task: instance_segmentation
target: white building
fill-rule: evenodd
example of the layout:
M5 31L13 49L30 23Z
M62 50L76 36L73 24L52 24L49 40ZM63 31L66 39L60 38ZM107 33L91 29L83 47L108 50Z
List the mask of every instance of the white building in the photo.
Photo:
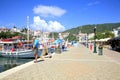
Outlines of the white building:
M9 29L4 27L2 28L0 28L0 34L1 32L5 32L9 31Z
M40 36L41 35L41 31L40 30L36 30L35 32L34 30L34 36Z
M87 36L87 34L85 33L81 33L81 30L78 35L79 38L79 42L86 42Z
M94 36L94 33L88 33L90 34L85 33L81 33L81 30L78 35L79 39L79 42L85 42L91 38L95 37Z
M15 27L14 26L11 30L11 32L21 32L21 30Z
M118 29L113 29L113 33L115 34L115 38L116 37L120 35L120 27L116 28Z
M94 37L94 33L90 33L89 35L88 33L88 39L93 38Z

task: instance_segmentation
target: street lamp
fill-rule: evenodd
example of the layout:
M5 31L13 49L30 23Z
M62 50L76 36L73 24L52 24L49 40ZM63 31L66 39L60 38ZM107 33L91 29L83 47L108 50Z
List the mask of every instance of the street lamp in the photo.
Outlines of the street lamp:
M29 16L27 16L27 37L29 43Z
M88 32L86 37L87 43L87 48L89 48L88 43Z
M96 25L94 28L94 49L93 53L97 53L96 48Z

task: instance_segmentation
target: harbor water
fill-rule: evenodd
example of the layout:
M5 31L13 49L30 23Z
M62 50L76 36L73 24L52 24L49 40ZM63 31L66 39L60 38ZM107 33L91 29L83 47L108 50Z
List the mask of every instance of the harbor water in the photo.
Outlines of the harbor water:
M7 70L17 66L21 65L25 63L33 60L34 59L26 59L12 58L6 58L0 57L0 73Z

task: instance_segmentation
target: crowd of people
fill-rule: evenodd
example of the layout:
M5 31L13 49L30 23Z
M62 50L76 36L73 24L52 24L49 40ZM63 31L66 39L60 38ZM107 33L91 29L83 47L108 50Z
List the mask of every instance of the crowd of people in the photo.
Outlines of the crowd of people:
M39 61L37 61L38 57L40 57L40 60L44 60L43 56L45 56L50 58L53 56L51 54L55 52L56 53L61 53L66 50L67 50L67 42L63 41L65 42L54 43L46 42L47 43L42 42L44 43L40 43L38 39L35 37L33 37L33 48L32 48L34 55L35 59L34 63L35 61L35 63ZM38 55L39 51L41 54L42 55Z

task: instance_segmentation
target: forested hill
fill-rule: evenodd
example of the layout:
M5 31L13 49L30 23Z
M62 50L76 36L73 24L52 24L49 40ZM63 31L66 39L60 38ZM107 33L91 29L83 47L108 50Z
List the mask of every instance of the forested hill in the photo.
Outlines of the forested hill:
M95 25L82 25L84 26L79 26L75 28L70 29L63 32L69 32L73 34L78 34L80 30L82 33L93 33L94 32L93 27L94 29ZM114 29L118 29L116 28L120 27L120 22L118 23L110 23L100 24L96 24L96 31L99 32L112 31Z

